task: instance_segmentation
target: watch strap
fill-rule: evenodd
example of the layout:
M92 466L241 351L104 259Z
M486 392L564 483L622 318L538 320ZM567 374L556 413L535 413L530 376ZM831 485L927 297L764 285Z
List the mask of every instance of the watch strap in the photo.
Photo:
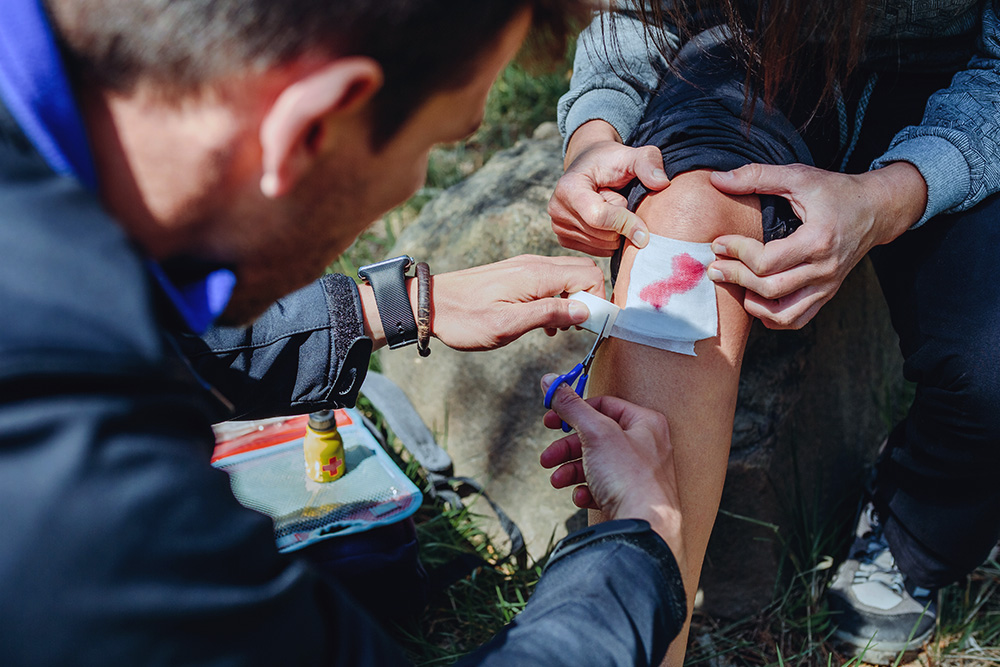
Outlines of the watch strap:
M359 276L369 284L372 288L380 319L390 349L416 343L418 339L416 322L414 318L406 284L406 271L413 262L412 258L405 255L362 267L359 271Z

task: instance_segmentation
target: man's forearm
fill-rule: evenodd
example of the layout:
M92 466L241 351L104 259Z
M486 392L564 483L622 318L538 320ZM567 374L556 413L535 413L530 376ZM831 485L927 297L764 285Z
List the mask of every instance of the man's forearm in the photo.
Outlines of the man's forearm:
M524 612L488 643L458 663L464 665L560 664L605 666L611 664L659 665L671 641L676 637L686 618L686 599L678 568L668 547L644 522L627 520L609 522L570 534L557 548Z

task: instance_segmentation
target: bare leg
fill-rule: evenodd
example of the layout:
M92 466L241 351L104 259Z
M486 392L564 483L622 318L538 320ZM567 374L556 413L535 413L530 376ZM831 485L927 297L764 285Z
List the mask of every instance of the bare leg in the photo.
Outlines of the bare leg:
M692 607L707 544L718 509L727 466L740 369L751 320L742 307L743 289L729 285L716 287L719 318L719 336L696 342L696 358L611 338L602 346L588 391L593 395L611 394L664 413L668 419L681 500L686 568L682 573L688 598L689 620L681 634L669 649L666 664L680 666L683 662ZM653 233L684 241L707 242L722 234L735 233L761 238L760 210L758 197L731 197L718 192L708 181L708 171L696 171L677 176L668 188L647 197L637 211ZM624 252L614 294L615 302L623 305L627 292L629 275L637 250L630 245ZM591 524L603 520L599 512L591 512Z

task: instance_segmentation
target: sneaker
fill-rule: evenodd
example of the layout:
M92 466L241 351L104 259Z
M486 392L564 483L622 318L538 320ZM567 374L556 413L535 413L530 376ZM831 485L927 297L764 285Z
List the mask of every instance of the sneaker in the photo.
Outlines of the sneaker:
M864 662L882 665L892 664L900 654L911 654L919 650L932 635L936 624L936 605L932 591L914 586L897 568L872 504L868 503L862 511L848 559L839 567L828 593L828 603L836 628L833 637L850 655L861 656Z

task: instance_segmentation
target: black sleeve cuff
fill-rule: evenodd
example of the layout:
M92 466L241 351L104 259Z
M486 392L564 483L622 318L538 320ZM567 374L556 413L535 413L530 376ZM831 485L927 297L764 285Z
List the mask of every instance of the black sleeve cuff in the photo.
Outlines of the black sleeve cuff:
M344 274L329 274L319 280L325 294L329 318L331 323L330 352L331 366L329 370L330 393L326 399L338 407L355 405L362 385L366 376L373 346L372 341L365 335L362 305L356 283Z

